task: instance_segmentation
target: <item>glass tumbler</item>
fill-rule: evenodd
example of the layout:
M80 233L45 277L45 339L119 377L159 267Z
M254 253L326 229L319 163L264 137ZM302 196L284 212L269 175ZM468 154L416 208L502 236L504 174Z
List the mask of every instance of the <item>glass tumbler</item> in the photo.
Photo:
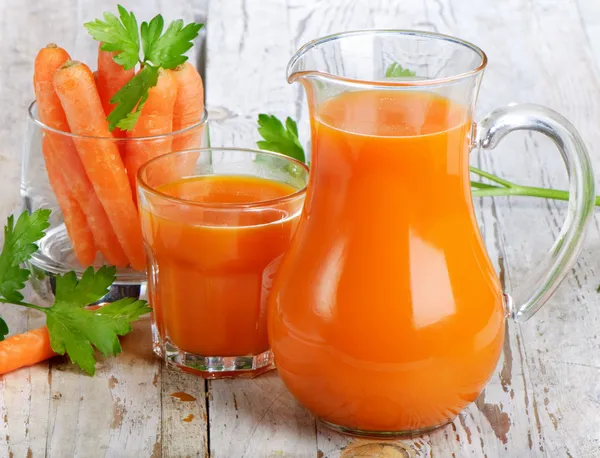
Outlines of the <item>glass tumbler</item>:
M271 152L222 148L212 148L173 153L153 159L140 169L138 176L138 190L142 231L147 255L148 291L152 312L153 349L170 365L208 378L253 377L274 367L266 331L266 307L274 275L292 237L303 205L308 177L307 166L291 158Z
M21 192L23 210L31 212L42 208L51 210L50 225L45 236L39 243L40 249L33 255L29 266L34 274L31 278L33 289L46 302L53 301L54 281L56 275L75 270L79 277L88 266L113 265L117 267L116 280L103 302L116 300L126 296L140 297L144 295L146 278L140 228L134 205L130 205L130 211L124 212L118 204L107 198L106 192L114 189L110 181L99 183L98 176L90 177L79 156L79 151L93 149L97 155L117 153L127 166L127 155L141 154L146 157L153 157L173 151L207 146L208 138L206 112L200 122L180 131L158 136L144 137L105 138L76 135L54 129L44 124L39 117L35 100L29 107L27 127L22 159ZM124 243L131 245L139 244L140 262L132 268ZM135 198L135 177L129 176L132 198ZM204 155L201 159L210 161L209 155ZM104 186L101 192L98 185Z

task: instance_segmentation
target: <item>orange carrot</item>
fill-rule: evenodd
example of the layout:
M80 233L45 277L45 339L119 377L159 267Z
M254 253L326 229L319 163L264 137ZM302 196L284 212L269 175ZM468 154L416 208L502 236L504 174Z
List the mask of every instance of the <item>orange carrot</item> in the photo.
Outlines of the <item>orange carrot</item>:
M126 70L120 65L115 62L112 58L119 53L100 50L103 43L100 43L98 50L98 56L97 63L98 67L97 74L97 85L104 112L108 116L114 107L110 102L111 98L133 77L135 73L134 69ZM117 128L112 132L114 137L125 137L126 132Z
M173 123L173 132L189 129L183 133L174 133L172 151L180 151L202 147L202 139L204 132L204 126L195 126L202 120L204 113L204 90L201 76L193 65L188 62L178 67L173 72L177 82L178 90L174 108ZM186 155L176 159L171 166L173 178L193 174L199 153ZM164 180L171 181L171 177L164 176Z
M88 266L93 263L96 255L96 248L94 242L93 236L88 226L85 214L82 211L63 178L60 166L60 162L56 160L49 137L45 136L42 141L42 149L45 161L48 178L64 217L64 222L76 256L79 262L83 266Z
M173 128L173 113L175 101L177 94L177 84L171 70L161 70L157 85L150 89L147 100L142 108L140 116L132 130L127 132L128 139L125 164L134 198L136 200L136 178L138 169L146 162L155 157L171 152L172 144L171 137L149 140L136 141L134 137L146 137L167 134L171 133Z
M0 375L2 375L20 368L33 365L58 355L51 348L49 333L47 326L42 327L9 337L0 342ZM97 310L101 305L94 305L85 307L90 310Z
M22 367L33 365L57 355L51 348L49 335L47 327L44 326L39 328L20 334L9 337L0 342L0 375L13 371Z
M71 132L81 135L107 138L106 142L97 138L75 138L75 145L93 187L108 216L116 235L128 258L132 267L138 270L144 270L144 256L140 223L132 195L124 165L109 129L91 70L84 64L74 61L68 61L54 75L53 83L66 116Z
M173 117L173 133L194 125L201 121L204 114L204 92L202 78L193 65L187 62L177 68L173 73L177 82L177 96L175 101ZM175 137L173 141L173 150L178 151L201 147L202 128L190 132L190 136L184 135Z
M119 267L124 266L129 262L117 239L103 207L95 193L73 143L70 137L47 131L43 135L49 138L53 157L57 169L61 171L64 183L69 185L70 191L88 220L87 224L93 235L95 244L109 263ZM53 76L57 69L69 60L69 56L65 50L52 44L40 50L35 60L34 83L39 115L41 121L48 126L63 132L70 132L66 117L52 83Z

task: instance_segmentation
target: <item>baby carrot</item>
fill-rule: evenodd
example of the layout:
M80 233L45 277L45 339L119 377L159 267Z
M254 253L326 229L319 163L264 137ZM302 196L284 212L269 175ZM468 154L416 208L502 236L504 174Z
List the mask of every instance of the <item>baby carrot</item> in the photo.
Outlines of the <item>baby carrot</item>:
M96 248L94 242L93 236L88 226L85 214L82 211L80 206L74 198L61 173L60 165L53 153L52 147L49 136L45 136L42 141L42 149L45 161L48 178L64 217L64 222L76 256L79 262L83 266L88 266L93 263L96 255Z
M107 138L106 142L98 138L75 138L76 148L95 191L106 212L118 239L126 254L132 267L138 270L144 270L144 254L142 244L141 228L124 165L109 129L91 70L84 64L70 60L57 70L53 79L54 87L59 97L71 131L79 135Z
M128 260L116 237L104 209L95 193L73 143L69 136L44 131L44 137L48 137L52 152L52 158L45 158L47 166L51 161L55 162L54 168L60 170L64 182L69 184L70 192L87 218L87 224L94 237L95 244L109 263L118 267L127 266ZM63 132L70 132L66 117L52 83L54 74L59 67L69 60L69 55L65 50L51 44L39 51L35 59L34 84L40 120L46 125ZM49 177L53 188L61 189L59 184L52 183L53 178ZM66 200L58 195L57 200ZM65 215L65 219L69 219L69 215Z
M57 355L51 348L49 335L47 327L44 326L39 328L20 334L9 337L0 342L0 375L13 371L22 367L33 365Z
M110 103L110 99L133 77L135 73L134 69L126 70L120 65L116 63L113 59L117 52L104 51L101 49L102 43L100 43L98 50L98 56L97 63L98 67L97 74L97 87L105 114L108 115L115 106ZM112 132L114 137L125 137L125 132L117 128Z
M172 148L172 140L170 136L152 140L135 140L135 137L146 137L167 134L171 133L173 128L173 112L177 91L177 84L171 70L161 70L157 85L150 89L147 100L142 109L140 116L132 130L127 132L128 139L125 164L134 198L136 198L136 180L137 172L142 164L155 157L171 152Z

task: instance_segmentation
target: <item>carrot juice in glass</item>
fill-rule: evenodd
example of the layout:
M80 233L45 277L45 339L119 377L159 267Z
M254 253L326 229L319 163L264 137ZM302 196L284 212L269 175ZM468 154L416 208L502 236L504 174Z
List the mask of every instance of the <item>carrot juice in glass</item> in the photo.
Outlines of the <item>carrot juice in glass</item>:
M266 329L266 306L274 274L294 232L303 203L308 174L305 164L275 153L217 148L172 153L147 162L138 175L138 194L143 236L146 249L149 297L153 310L152 318L154 351L169 363L208 378L239 376L252 377L273 368L273 359L269 347Z

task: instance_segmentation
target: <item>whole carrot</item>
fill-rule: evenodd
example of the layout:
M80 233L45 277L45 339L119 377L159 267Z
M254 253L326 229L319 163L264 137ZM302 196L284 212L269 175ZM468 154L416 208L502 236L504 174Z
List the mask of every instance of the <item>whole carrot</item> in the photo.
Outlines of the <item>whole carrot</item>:
M202 119L204 115L204 89L201 76L192 64L186 62L175 69L173 73L177 82L177 95L174 108L173 121L173 132L178 132L187 129L192 128L184 133L178 133L174 135L173 140L172 151L180 151L202 147L202 139L204 132L204 126L196 126ZM178 159L176 164L172 164L174 176L185 176L192 175L199 153L186 155Z
M45 161L48 178L64 217L64 221L67 232L72 243L74 252L79 262L83 266L88 266L93 263L96 255L96 249L92 233L89 229L85 214L82 212L81 208L73 196L62 175L60 165L60 161L57 161L52 149L49 136L45 136L42 141L42 149Z
M48 131L43 134L48 138L51 145L52 158L46 158L46 163L55 162L54 169L60 171L65 184L69 183L69 191L77 202L86 217L88 226L94 238L95 244L109 263L119 267L126 265L128 260L116 237L105 211L95 193L73 143L70 137ZM53 76L57 69L70 59L67 52L53 43L39 51L35 59L34 72L34 86L40 120L46 125L62 132L70 132L68 123L57 94L53 86ZM52 182L53 178L49 177L53 188L64 189ZM57 196L57 200L62 200L66 202L66 198ZM65 219L69 219L69 215L65 215ZM54 190L55 194L60 191Z
M50 343L50 339L47 327L44 326L39 328L20 334L9 337L0 342L0 375L2 375L20 368L36 364L57 355L52 349Z
M20 368L30 366L46 360L57 355L51 348L49 332L47 326L42 327L9 337L0 342L0 375L2 375ZM94 305L85 307L90 310L97 310L101 305Z
M119 52L102 51L101 47L103 43L98 46L97 73L97 87L105 114L108 115L114 107L110 102L111 98L133 77L135 73L134 69L126 70L120 65L115 62L112 58ZM125 131L117 128L112 132L114 137L125 137Z
M126 254L132 267L138 270L144 270L144 257L140 224L124 165L109 129L91 70L84 64L70 60L56 71L53 79L54 87L59 97L72 133L80 135L107 138L106 142L98 138L81 138L75 139L76 148L95 191L107 214L118 239Z
M177 85L177 94L174 106L173 119L173 132L180 131L196 124L202 120L204 113L204 91L202 79L200 75L194 66L188 62L177 67L173 72ZM173 142L173 150L178 151L201 147L202 129L199 129L195 129L188 135L175 136Z
M136 180L137 172L142 164L155 157L171 152L172 148L172 139L169 137L151 140L135 140L135 137L147 137L172 133L173 127L173 113L175 101L177 94L177 83L171 70L161 70L159 76L157 85L149 90L148 98L143 106L138 120L132 130L127 132L128 139L125 163L134 199L136 195Z

